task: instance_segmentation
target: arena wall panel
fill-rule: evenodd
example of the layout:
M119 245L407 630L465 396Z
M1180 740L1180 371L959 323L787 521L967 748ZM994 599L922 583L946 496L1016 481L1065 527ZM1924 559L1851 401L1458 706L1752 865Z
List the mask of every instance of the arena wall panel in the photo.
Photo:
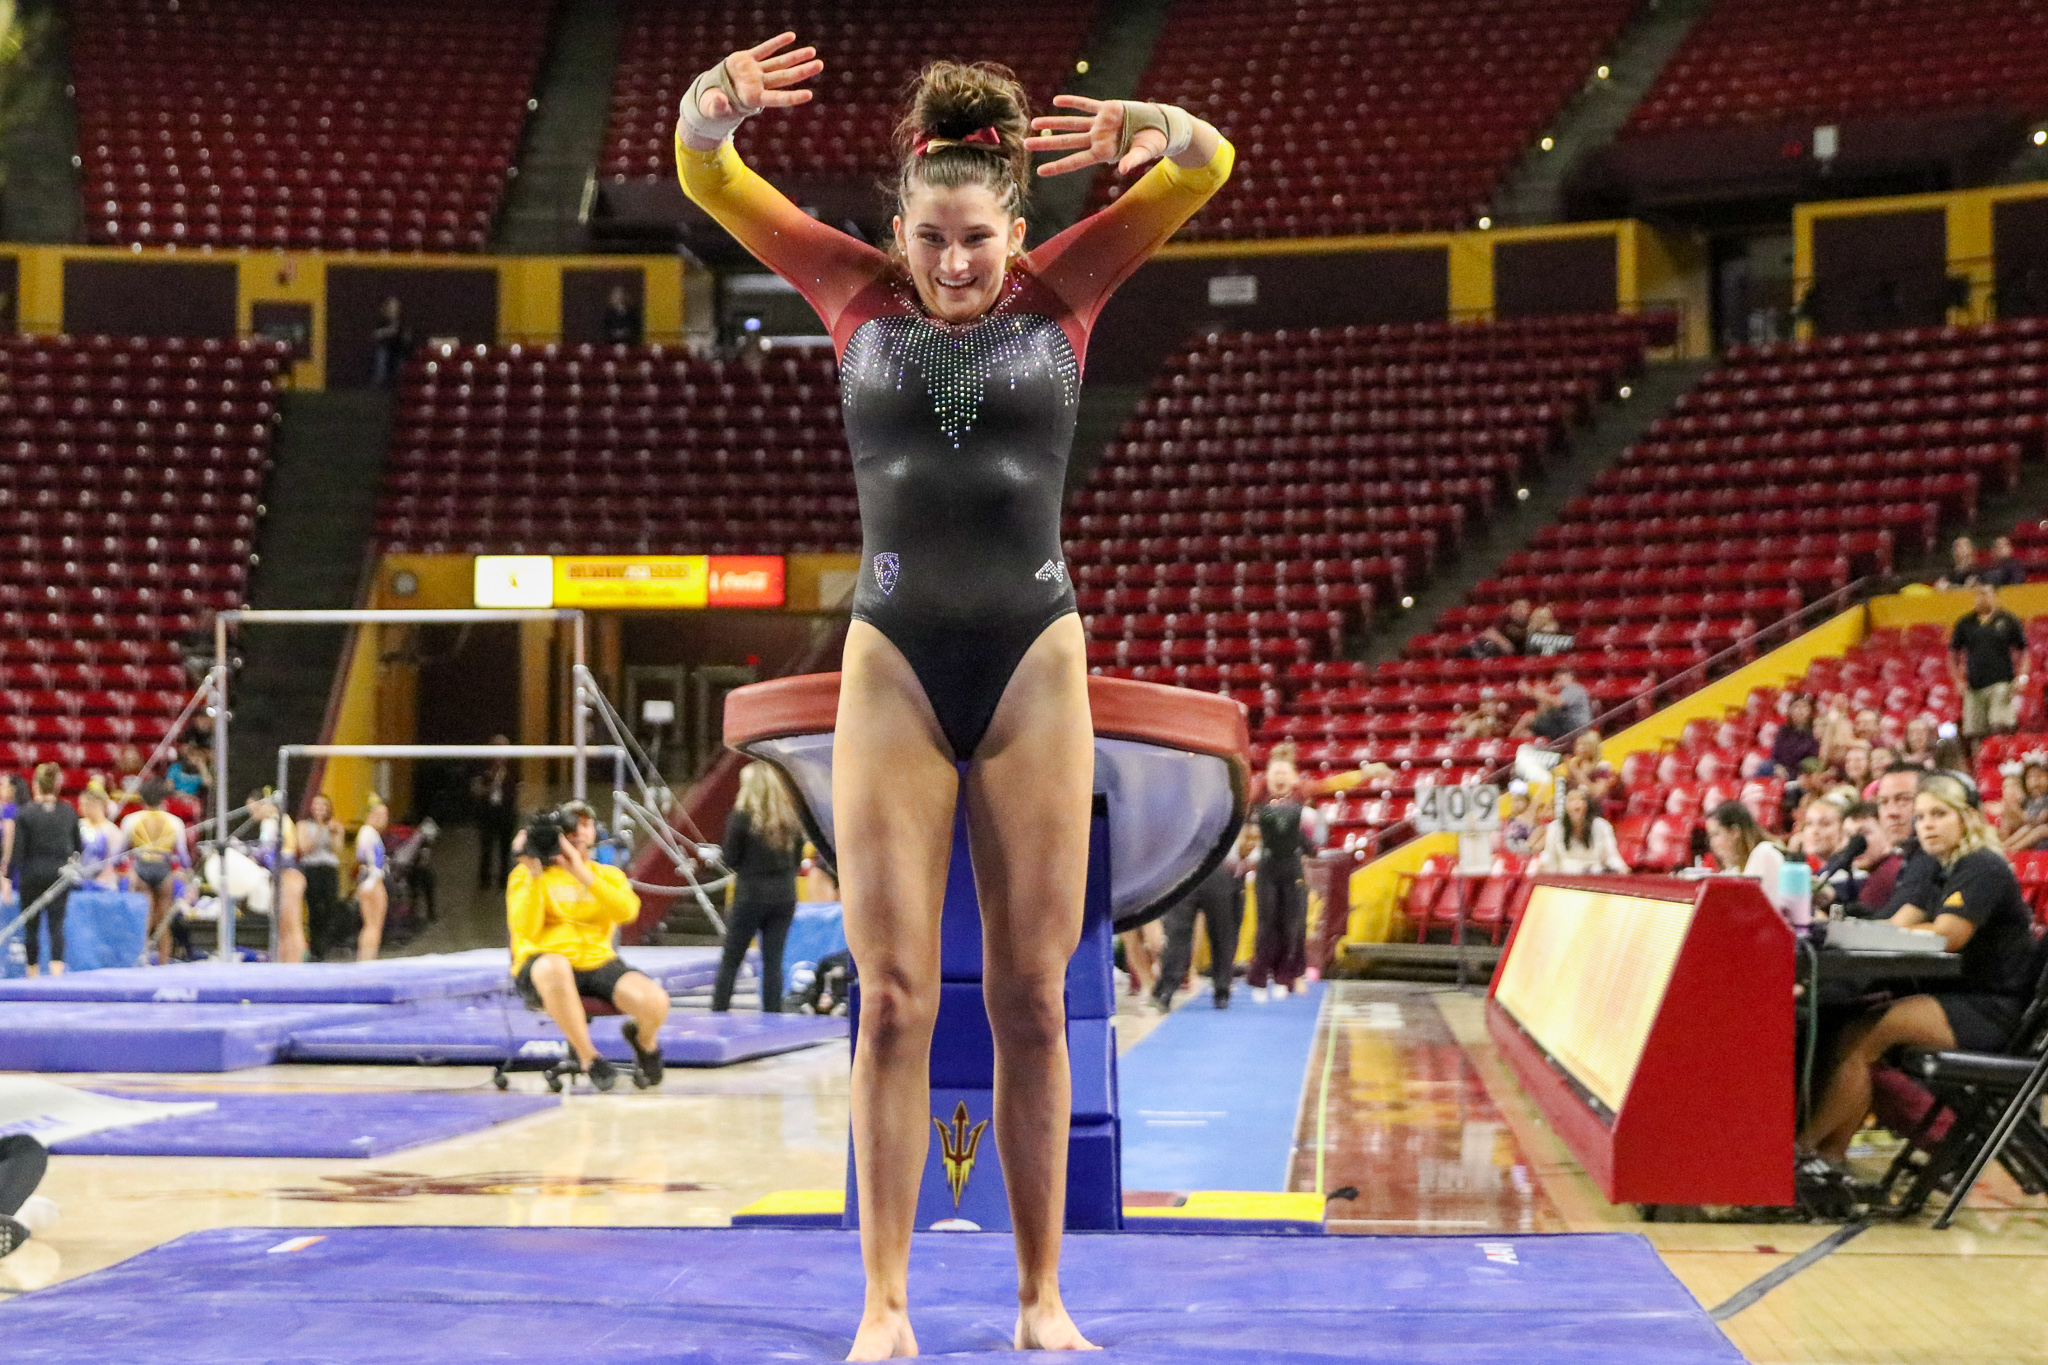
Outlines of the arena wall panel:
M76 259L64 262L62 330L75 336L93 334L230 338L238 334L238 284L235 264L196 261Z

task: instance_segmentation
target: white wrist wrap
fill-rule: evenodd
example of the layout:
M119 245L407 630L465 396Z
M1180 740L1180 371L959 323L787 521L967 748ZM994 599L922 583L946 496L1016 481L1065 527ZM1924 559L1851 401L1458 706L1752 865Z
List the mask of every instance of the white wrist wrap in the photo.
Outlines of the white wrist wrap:
M720 142L731 136L745 119L760 111L744 108L722 59L718 64L702 73L694 80L682 100L679 109L679 120L690 136L699 141ZM716 88L724 93L735 114L725 118L714 119L702 114L701 95L710 88Z
M1175 106L1147 102L1123 101L1123 117L1118 149L1119 160L1128 153L1137 134L1147 129L1158 129L1167 141L1161 156L1169 158L1186 151L1191 142L1194 130L1194 118L1185 111Z

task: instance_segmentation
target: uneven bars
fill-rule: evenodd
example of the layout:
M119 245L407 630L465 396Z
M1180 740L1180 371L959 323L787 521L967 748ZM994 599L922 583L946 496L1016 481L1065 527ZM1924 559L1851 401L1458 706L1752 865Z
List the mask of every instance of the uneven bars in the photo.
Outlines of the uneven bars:
M279 753L294 757L433 758L571 758L579 751L575 745L511 745L297 744L280 746ZM602 757L620 757L625 751L616 745L586 746L584 752Z
M354 624L365 623L420 624L534 620L582 620L585 614L579 609L366 609L240 609L219 611L218 619L226 623L315 624Z

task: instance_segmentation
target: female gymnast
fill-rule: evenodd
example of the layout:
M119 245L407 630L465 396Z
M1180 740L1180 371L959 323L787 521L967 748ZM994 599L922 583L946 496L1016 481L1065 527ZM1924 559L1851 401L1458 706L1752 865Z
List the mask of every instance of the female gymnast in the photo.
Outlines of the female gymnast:
M907 1309L907 1260L929 1133L929 1050L939 995L939 926L956 803L963 793L984 926L985 996L996 1045L995 1138L1008 1189L1019 1268L1015 1346L1025 1349L1091 1349L1063 1306L1058 1281L1071 1084L1064 1036L1063 975L1081 928L1093 761L1083 633L1059 538L1062 494L1089 331L1107 295L1228 178L1234 152L1213 127L1174 107L1059 96L1069 114L1028 120L1023 91L1002 68L938 62L922 72L897 135L902 154L893 255L813 221L742 164L729 138L747 116L806 103L822 63L787 32L727 58L691 84L678 121L678 163L685 191L762 261L797 286L828 326L841 359L843 409L860 502L864 558L845 650L835 742L833 801L846 928L864 992L851 1107L867 1299L849 1359L878 1359L917 1352ZM1112 206L1026 253L1023 212L1032 150L1067 152L1038 173L1157 164Z

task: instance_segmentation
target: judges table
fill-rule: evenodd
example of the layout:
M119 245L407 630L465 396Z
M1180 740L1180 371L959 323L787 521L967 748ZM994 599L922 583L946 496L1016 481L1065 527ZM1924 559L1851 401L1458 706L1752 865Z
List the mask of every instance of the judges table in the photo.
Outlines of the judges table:
M1095 750L1093 808L1082 938L1067 970L1066 1007L1073 1090L1068 1170L1067 1226L1107 1231L1121 1227L1120 1148L1114 1034L1113 931L1144 923L1185 895L1224 858L1242 825L1248 792L1247 731L1242 706L1217 694L1093 676L1088 681ZM940 934L941 995L931 1057L932 1143L920 1192L917 1227L1008 1229L1010 1224L999 1155L987 1134L993 1111L993 1043L982 998L980 916L966 840L964 800L957 813ZM831 779L832 737L838 706L839 674L784 678L737 689L726 697L724 726L727 745L780 769L795 793L805 828L824 861L836 864ZM855 1226L858 1208L850 1168L843 1225ZM854 994L853 1023L859 1030L858 992Z
M1655 1205L1784 1205L1792 1202L1795 1117L1795 937L1754 881L1738 877L1538 878L1510 938L1488 995L1487 1027L1531 1097L1610 1202Z

